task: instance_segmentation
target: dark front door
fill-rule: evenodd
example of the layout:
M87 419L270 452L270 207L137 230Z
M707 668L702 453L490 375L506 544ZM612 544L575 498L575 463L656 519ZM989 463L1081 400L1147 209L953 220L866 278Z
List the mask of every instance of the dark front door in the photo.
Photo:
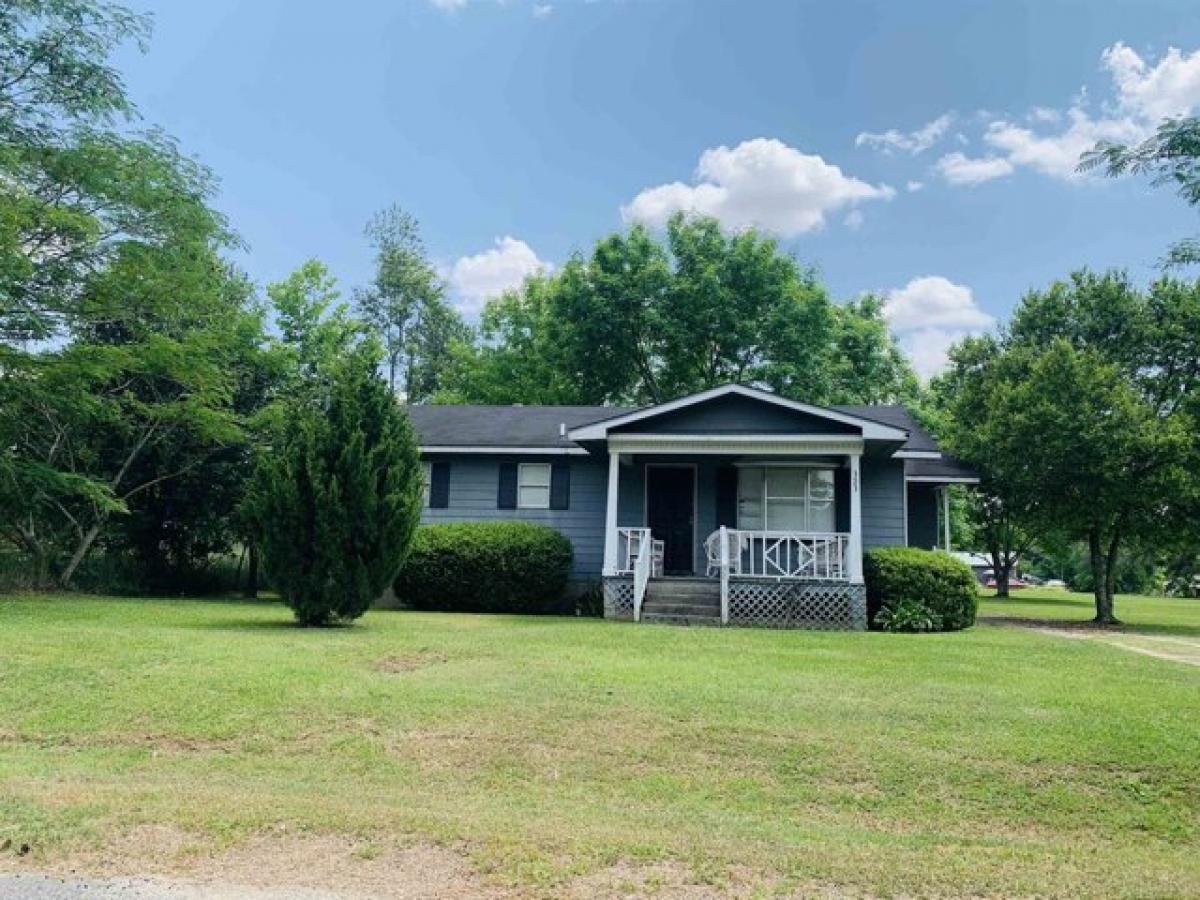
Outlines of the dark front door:
M664 542L664 573L670 575L689 575L693 573L694 545L694 532L695 468L688 466L659 466L649 465L646 470L647 485L646 494L646 520L654 538Z

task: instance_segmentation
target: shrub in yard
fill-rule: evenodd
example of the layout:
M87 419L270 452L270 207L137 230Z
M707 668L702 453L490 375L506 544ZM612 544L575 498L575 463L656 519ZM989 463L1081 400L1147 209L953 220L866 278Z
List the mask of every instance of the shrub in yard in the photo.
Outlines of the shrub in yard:
M864 555L864 574L866 584L869 622L875 627L895 631L949 631L962 629L974 625L978 599L976 579L967 565L945 553L905 547L893 547L871 551Z
M417 609L474 612L546 613L571 614L575 604L565 594L573 553L570 541L555 529L526 522L490 522L426 525L418 529L411 551L395 583L396 598Z
M360 348L338 364L331 379L292 407L277 444L264 454L249 505L269 577L302 625L325 625L352 620L362 615L393 581L407 554L421 513L421 472L415 435L396 398L376 370L376 355Z

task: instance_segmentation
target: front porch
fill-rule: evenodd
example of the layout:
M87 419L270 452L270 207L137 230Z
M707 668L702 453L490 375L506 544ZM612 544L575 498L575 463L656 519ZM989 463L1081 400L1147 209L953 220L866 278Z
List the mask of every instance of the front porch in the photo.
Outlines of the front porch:
M764 453L761 446L754 455L610 453L606 517L604 585L606 616L637 621L699 621L713 624L846 629L866 628L865 592L862 581L861 445L834 455L827 440L809 452ZM712 603L711 612L695 602L699 596Z
M809 405L739 385L728 385L572 429L568 437L591 455L608 457L603 569L606 616L642 621L647 597L667 596L672 575L699 580L693 593L714 599L714 623L865 630L867 623L862 563L864 547L906 544L905 457L899 453L909 439L909 430L846 411Z
M616 570L603 578L605 617L654 621L795 628L863 630L866 626L865 588L860 577L856 582L848 576L849 535L752 531L722 527L708 537L709 560L703 576L667 576L662 571L663 542L652 537L651 529L622 527L616 530L621 559ZM706 584L710 591L696 590Z

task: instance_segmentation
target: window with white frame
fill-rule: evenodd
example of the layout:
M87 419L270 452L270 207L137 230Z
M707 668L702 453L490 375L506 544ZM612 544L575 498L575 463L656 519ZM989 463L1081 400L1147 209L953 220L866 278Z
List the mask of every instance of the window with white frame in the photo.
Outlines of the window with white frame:
M431 497L431 463L427 461L422 463L422 506L427 509L430 505Z
M551 465L546 463L523 463L518 466L517 502L518 508L537 509L548 509L550 504Z
M826 533L835 531L834 470L826 468L783 466L740 467L738 482L738 528L749 530Z

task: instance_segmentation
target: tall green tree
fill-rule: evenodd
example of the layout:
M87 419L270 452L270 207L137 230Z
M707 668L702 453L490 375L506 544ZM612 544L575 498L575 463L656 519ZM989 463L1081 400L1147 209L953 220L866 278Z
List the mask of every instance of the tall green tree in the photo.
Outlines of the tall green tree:
M986 548L992 562L998 597L1008 597L1011 575L1021 558L1032 548L1036 535L1030 505L1038 493L1009 472L1011 449L1006 437L1011 425L998 410L1005 405L1008 390L1025 374L1013 367L1013 358L1005 356L1000 340L990 336L970 337L951 349L949 369L931 382L931 392L937 413L938 433L946 447L980 471L981 483L967 498L967 511L973 542Z
M489 303L482 318L479 345L457 349L454 369L440 397L470 402L653 403L728 382L761 383L786 396L818 403L859 402L892 399L919 389L915 375L893 343L874 300L840 306L830 300L812 272L801 267L770 239L752 231L726 236L713 218L675 216L662 243L641 225L598 241L589 257L575 255L557 273L528 278L522 288Z
M310 259L282 280L268 285L266 291L280 334L277 349L282 354L287 375L286 394L328 374L340 356L350 351L364 337L365 325L351 314L349 306L341 300L341 293L336 280L325 265L318 260Z
M1195 539L1200 443L1200 286L1162 278L1141 292L1121 273L1096 274L1084 271L1024 297L999 345L980 353L978 342L955 353L955 377L964 385L986 385L974 402L984 404L972 414L970 397L959 398L960 430L976 434L955 445L970 457L975 451L989 481L1035 531L1088 544L1098 623L1116 623L1114 597L1121 554L1132 546L1167 548ZM988 366L988 377L978 379L963 370L973 365Z
M446 355L451 344L468 338L468 331L455 311L446 303L444 286L428 259L417 221L398 206L392 206L379 213L367 224L366 233L376 254L376 271L371 285L355 294L359 316L376 331L383 346L389 387L394 391L402 391L409 402L420 402L439 389L444 374Z
M240 288L230 287L227 267L202 245L147 252L145 247L132 248L90 282L83 295L92 312L85 327L72 328L66 345L32 355L21 369L6 372L4 404L0 404L0 431L11 441L8 472L0 485L0 507L9 535L62 584L68 585L114 515L126 514L130 503L144 492L195 470L222 448L242 441L241 417L232 403L247 347L261 336L261 319L243 306Z
M0 7L0 342L52 339L77 311L84 276L105 264L126 240L151 240L171 227L155 215L162 207L162 193L182 166L163 137L152 133L137 141L109 129L113 122L129 120L135 113L109 57L124 42L144 43L149 33L149 20L119 6L86 0L19 0Z
M209 202L215 187L211 175L160 133L128 131L134 111L110 58L118 45L146 40L148 21L119 6L87 0L18 0L0 8L0 447L0 534L28 552L38 572L67 584L117 516L162 484L196 470L211 454L242 439L239 418L232 404L242 351L262 334L241 279L220 257L236 240Z
M333 363L329 378L316 393L289 401L286 421L277 443L264 453L251 505L268 572L301 625L326 625L351 621L363 614L394 580L405 559L419 518L422 481L416 437L395 395L377 371L380 357L376 343L368 341Z

